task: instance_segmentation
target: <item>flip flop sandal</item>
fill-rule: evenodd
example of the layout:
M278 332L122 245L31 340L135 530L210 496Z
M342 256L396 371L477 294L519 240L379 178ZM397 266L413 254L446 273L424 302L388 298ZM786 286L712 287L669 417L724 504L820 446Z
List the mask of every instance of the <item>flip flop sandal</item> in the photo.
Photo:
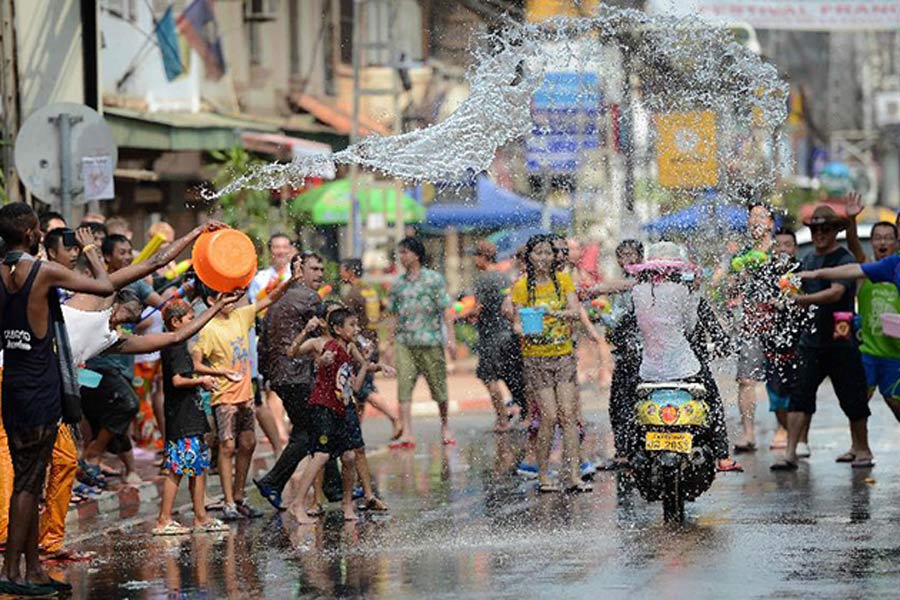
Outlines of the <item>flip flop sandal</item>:
M366 510L372 512L389 512L389 508L387 504L377 497L373 497L364 503L359 506L359 510Z
M156 527L151 531L152 535L157 536L169 536L190 534L193 530L174 521L171 521L165 525Z
M231 530L229 526L220 520L214 518L201 525L195 526L193 530L196 533L217 533L228 532Z
M584 482L577 483L579 484L568 486L565 490L565 494L570 494L587 493L592 492L594 488L591 484Z
M107 488L107 483L105 477L102 475L100 466L81 461L80 466L82 473L81 482L91 487L95 487L103 489Z
M839 455L835 460L836 463L852 463L856 461L856 457L855 453L851 452L846 452L846 453Z
M446 439L442 440L442 444L445 446L455 446L457 443L455 439L453 438L448 438L450 439Z
M41 585L26 583L18 583L8 580L0 580L0 594L9 595L15 597L43 597L54 596L60 591L49 585Z
M417 443L409 441L401 442L402 441L398 441L388 444L389 449L396 450L398 449L403 450L408 450L415 449Z
M870 459L859 459L851 462L851 467L855 469L871 468L875 466L874 460Z
M400 427L396 434L393 435L390 439L392 442L398 440L402 436L404 432L404 428Z
M540 484L538 487L538 492L542 494L549 493L556 493L560 492L560 488L554 484Z
M786 460L782 460L769 466L771 471L796 471L799 467L798 463L793 462Z
M80 552L69 550L64 548L55 552L49 553L41 557L42 562L52 563L73 562L83 562L90 561L96 554L92 552Z
M324 513L324 508L322 504L318 504L316 507L306 512L307 516L312 517L321 517Z
M756 452L757 448L756 444L751 442L746 444L734 444L734 454L749 453Z
M723 467L717 465L717 472L744 472L743 466L738 463L733 461L730 465Z
M122 472L113 468L101 464L99 468L100 474L106 477L122 477Z

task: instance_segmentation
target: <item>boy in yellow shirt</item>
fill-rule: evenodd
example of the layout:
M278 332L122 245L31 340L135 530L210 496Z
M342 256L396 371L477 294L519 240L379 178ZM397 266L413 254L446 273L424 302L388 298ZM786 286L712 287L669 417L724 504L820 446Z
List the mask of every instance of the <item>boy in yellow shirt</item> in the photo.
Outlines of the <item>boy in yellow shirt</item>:
M265 310L280 299L297 278L291 278L283 282L269 294L257 302L235 308L227 306L202 329L191 352L197 375L210 375L219 378L211 400L219 444L218 469L225 500L223 520L228 521L262 516L261 512L244 501L244 488L256 443L249 337L250 331L255 325L256 314ZM210 306L214 301L216 293L206 289L203 294Z

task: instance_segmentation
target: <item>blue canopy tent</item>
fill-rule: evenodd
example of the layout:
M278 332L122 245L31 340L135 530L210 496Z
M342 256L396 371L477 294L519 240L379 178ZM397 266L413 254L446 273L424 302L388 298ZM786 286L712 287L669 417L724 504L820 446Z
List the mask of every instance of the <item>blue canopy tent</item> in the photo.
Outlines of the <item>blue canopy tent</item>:
M642 229L651 233L659 235L674 233L690 233L709 226L731 230L742 230L746 228L748 215L746 208L735 204L724 204L707 201L703 201L681 210L667 214L642 225Z
M429 228L440 229L452 226L462 229L492 229L541 226L543 205L537 202L520 196L491 182L488 178L482 175L477 178L474 201L450 203L436 203L428 206L425 226ZM566 228L571 225L572 215L569 209L551 208L551 228Z
M487 237L487 240L495 244L497 251L497 259L504 260L514 255L516 251L528 241L528 239L535 235L548 233L549 232L538 227L529 227L521 229L505 229L494 233Z

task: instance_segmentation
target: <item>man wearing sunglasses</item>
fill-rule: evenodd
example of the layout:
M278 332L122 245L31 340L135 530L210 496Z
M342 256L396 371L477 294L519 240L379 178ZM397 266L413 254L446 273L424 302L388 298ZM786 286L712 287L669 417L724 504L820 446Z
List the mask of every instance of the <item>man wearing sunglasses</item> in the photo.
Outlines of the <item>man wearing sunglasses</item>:
M812 307L812 324L801 336L798 349L797 382L791 396L788 415L788 442L784 457L771 466L772 470L794 470L798 469L797 446L801 431L808 425L815 410L817 390L826 377L830 378L841 407L850 422L851 444L850 451L839 457L837 462L850 462L854 468L867 468L873 466L873 456L868 444L867 420L870 415L866 390L866 377L859 348L847 317L852 317L856 284L853 276L832 281L811 278L804 272L802 291L794 300L800 305ZM805 272L838 267L842 270L859 268L852 254L837 243L838 232L848 227L848 220L838 216L829 206L819 206L805 223L811 230L814 251L803 258L801 268Z

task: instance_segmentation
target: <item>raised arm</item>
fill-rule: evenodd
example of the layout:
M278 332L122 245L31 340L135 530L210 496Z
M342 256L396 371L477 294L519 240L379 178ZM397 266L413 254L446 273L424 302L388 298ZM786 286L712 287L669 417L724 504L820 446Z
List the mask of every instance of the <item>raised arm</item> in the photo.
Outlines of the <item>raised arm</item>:
M864 250L858 235L856 219L863 209L861 196L858 192L852 191L846 197L846 209L849 220L849 224L846 231L846 238L849 250L860 263L866 262L867 258Z
M865 278L865 274L862 269L860 263L851 263L832 267L818 269L811 271L804 271L797 274L802 280L821 279L835 281Z
M108 296L116 292L107 274L103 268L96 277L90 277L64 267L56 263L48 261L44 263L39 274L48 287L57 287L72 291L101 296Z
M114 286L118 289L145 277L168 264L190 245L203 233L228 228L223 223L211 221L201 226L198 226L189 233L171 243L163 250L150 259L137 264L132 264L117 271L110 276ZM156 298L148 298L149 303L154 306L161 303L162 299L157 293Z
M282 298L290 286L300 279L301 274L298 273L282 282L273 290L263 298L256 302L257 311L260 312L264 311L276 302ZM254 303L255 299L251 297L249 301Z
M237 301L240 296L233 294L220 294L215 303L198 317L176 331L130 336L124 339L115 349L116 353L125 354L140 354L154 352L169 346L186 341L195 335L217 314L226 306Z
M818 292L810 294L803 294L799 295L795 298L795 302L801 306L818 305L826 305L835 303L839 301L847 289L842 283L833 282L830 287ZM835 268L841 268L859 265L843 265Z

